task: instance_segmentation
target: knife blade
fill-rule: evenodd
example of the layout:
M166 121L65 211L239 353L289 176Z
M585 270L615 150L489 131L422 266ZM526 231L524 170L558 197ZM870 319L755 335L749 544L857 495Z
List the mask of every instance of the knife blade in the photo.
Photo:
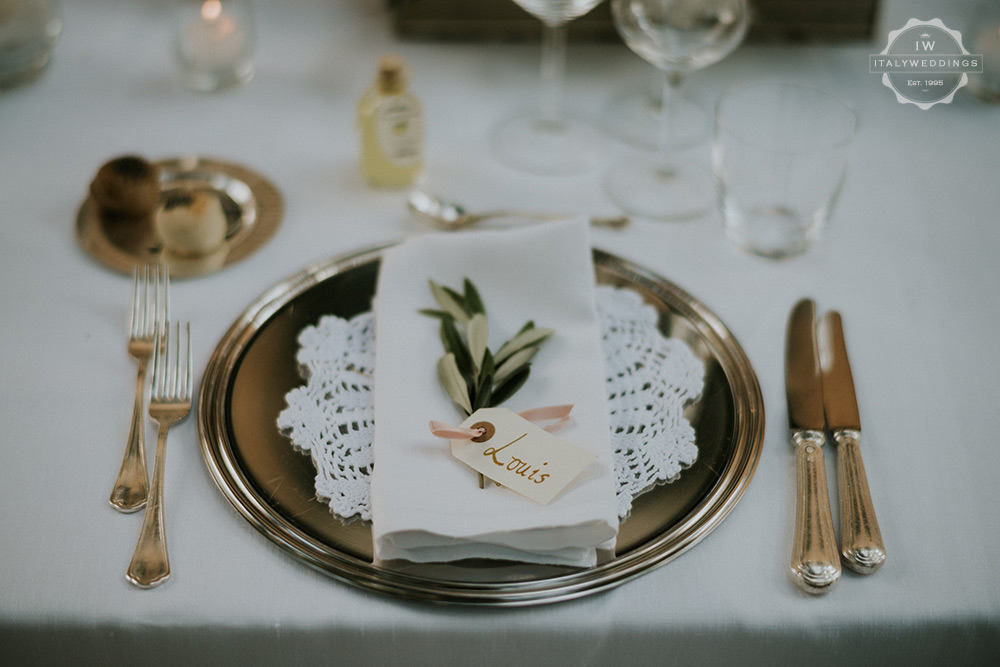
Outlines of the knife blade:
M796 454L796 513L791 564L792 579L807 592L817 594L828 591L841 575L841 566L834 533L826 478L823 446L826 441L822 377L816 338L816 306L811 299L803 299L792 309L787 327L785 367L789 425Z
M840 502L841 554L847 567L864 574L870 574L882 565L887 556L872 502L860 448L861 426L853 378L848 358L841 317L837 311L829 311L820 321L820 351L825 417L837 449Z

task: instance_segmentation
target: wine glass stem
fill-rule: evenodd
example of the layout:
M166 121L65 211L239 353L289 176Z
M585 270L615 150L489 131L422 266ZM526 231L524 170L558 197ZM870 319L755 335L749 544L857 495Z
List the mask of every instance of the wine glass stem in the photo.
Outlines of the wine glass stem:
M663 86L657 142L657 160L662 170L670 170L671 146L674 136L674 127L679 106L677 102L678 91L683 77L679 72L664 71Z
M541 67L542 89L540 118L544 124L554 127L560 126L563 121L563 100L566 62L566 23L551 24L545 23L543 33Z

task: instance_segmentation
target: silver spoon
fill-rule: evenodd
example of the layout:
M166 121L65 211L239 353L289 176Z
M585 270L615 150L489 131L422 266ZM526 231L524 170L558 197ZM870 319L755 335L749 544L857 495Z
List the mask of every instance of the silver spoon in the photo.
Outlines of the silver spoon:
M442 199L419 190L413 190L408 197L407 206L411 212L440 228L451 230L461 229L491 218L517 217L538 220L551 220L564 219L572 216L510 210L496 210L478 213L467 212L461 205ZM626 216L615 216L613 217L593 217L589 219L591 224L598 227L621 228L630 224L630 219Z

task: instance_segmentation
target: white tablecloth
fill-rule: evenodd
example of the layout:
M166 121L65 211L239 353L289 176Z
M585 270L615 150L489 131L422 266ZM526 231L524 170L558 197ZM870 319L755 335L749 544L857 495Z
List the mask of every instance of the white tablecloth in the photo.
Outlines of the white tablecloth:
M424 230L405 212L402 193L366 189L358 174L354 106L386 50L404 55L427 114L428 187L477 207L508 205L594 215L616 212L600 189L600 173L543 180L499 166L489 153L488 132L516 106L530 104L537 93L537 44L399 43L377 0L259 3L258 75L247 87L211 96L182 90L170 57L171 3L83 0L64 3L65 28L50 69L37 83L0 94L0 288L2 295L0 414L0 647L8 664L427 664L697 664L988 663L1000 648L1000 581L993 570L1000 544L1000 451L996 432L998 295L1000 111L960 92L953 103L924 111L900 104L868 69L868 54L882 50L886 33L915 16L963 29L966 3L888 3L876 43L841 46L746 46L728 60L689 77L687 94L709 106L731 83L777 77L835 91L857 108L861 119L851 169L827 235L815 249L796 260L774 263L743 255L723 239L717 213L683 225L638 221L626 231L596 230L595 244L657 271L699 297L729 325L756 367L767 408L766 440L760 464L745 497L721 526L690 552L636 581L576 602L518 610L447 608L404 602L341 584L305 566L274 546L236 513L218 490L203 464L193 418L172 430L166 456L166 518L173 577L152 592L135 589L123 579L142 517L120 515L106 504L128 429L135 366L124 351L130 280L95 263L75 244L74 215L97 166L112 156L133 151L155 158L197 153L251 165L271 177L286 197L286 219L274 240L245 261L209 277L173 284L173 315L192 320L197 365L202 367L229 324L265 289L317 259ZM884 569L867 578L847 572L831 593L816 599L798 591L787 576L794 511L794 458L786 434L782 362L785 319L792 304L806 294L843 313L862 411L865 462L889 557ZM570 49L568 100L576 111L597 121L614 97L655 80L650 67L618 44L573 44Z

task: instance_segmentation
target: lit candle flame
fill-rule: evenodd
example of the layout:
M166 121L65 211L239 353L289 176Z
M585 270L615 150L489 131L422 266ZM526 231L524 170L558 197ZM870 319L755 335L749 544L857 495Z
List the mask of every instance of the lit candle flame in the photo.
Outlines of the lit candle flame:
M206 0L203 4L201 10L201 14L204 19L208 21L213 21L219 18L222 12L222 8L220 0Z

